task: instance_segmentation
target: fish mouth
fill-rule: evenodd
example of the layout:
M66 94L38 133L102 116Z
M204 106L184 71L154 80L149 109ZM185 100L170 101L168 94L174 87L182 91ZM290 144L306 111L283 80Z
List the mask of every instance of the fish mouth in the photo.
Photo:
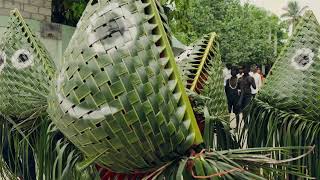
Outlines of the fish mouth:
M98 109L92 109L81 107L73 102L65 96L63 95L62 90L63 82L64 84L65 71L61 71L57 79L57 88L56 95L58 99L59 105L62 111L69 115L70 117L78 119L87 120L95 120L104 119L105 117L106 116L114 114L120 111L120 109L113 107L108 104L107 103L103 105Z

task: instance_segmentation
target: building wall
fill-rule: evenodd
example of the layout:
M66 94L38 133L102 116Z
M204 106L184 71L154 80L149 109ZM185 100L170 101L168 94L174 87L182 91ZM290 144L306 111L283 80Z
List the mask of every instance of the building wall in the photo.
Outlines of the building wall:
M51 22L51 8L52 0L0 0L0 15L7 16L9 15L10 10L14 9L15 8L19 9L20 12L24 18L28 19L32 19L36 20L41 21Z

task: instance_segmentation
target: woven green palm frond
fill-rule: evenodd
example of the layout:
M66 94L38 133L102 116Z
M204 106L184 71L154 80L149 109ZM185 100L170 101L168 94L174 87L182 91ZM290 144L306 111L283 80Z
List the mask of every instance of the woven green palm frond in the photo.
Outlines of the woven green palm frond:
M177 59L179 65L183 75L183 78L186 83L186 87L191 90L201 94L204 99L199 98L197 94L191 94L191 98L194 102L194 110L200 113L205 120L204 138L207 148L212 148L223 149L233 147L230 145L229 121L229 115L227 107L227 102L224 89L222 72L223 70L217 36L215 33L210 33L194 43L194 44L188 47ZM221 137L222 141L219 140L218 144L213 145L214 139L217 136ZM207 111L207 116L204 112L205 108ZM224 125L220 123L218 122L224 122Z
M216 33L211 33L206 35L199 40L194 43L185 50L177 59L178 64L181 69L183 78L186 84L186 87L192 91L199 93L203 90L203 87L207 79L207 77L210 72L212 66L213 60L217 54L217 37Z
M228 111L227 101L224 88L223 67L221 60L221 56L218 50L212 63L212 67L208 71L208 77L204 86L202 93L203 96L208 97L204 104L205 106L204 110L208 112L206 114L204 111L205 123L205 143L208 148L220 149L239 148L235 140L230 132L230 115ZM216 142L214 141L217 137Z
M319 109L320 105L320 97L319 99L320 91L320 62L319 58L320 40L320 27L315 16L309 11L304 16L292 37L289 41L287 46L279 58L274 65L265 85L259 94L259 99L275 107L285 111L301 115L309 119L318 121L320 117L320 113Z
M296 165L304 166L308 166L309 170L304 172L320 178L320 165L319 161L320 155L320 144L319 140L320 130L320 78L320 27L316 18L311 11L307 11L302 18L295 31L279 58L274 65L269 76L267 78L266 83L262 88L257 97L248 109L248 117L246 117L246 122L248 130L248 142L249 146L274 146L316 145L315 151L312 155L307 157L300 161L296 162Z
M19 13L17 9L11 12L11 20L7 29L7 30L3 36L0 47L0 82L1 86L0 91L0 112L5 115L16 117L20 119L34 117L36 117L42 114L46 113L47 105L47 97L51 80L53 76L55 67L53 62L42 44L32 32Z
M212 66L205 70L208 74L206 78L205 84L201 85L203 86L202 95L210 98L211 99L207 101L206 105L211 116L219 117L224 119L229 122L229 116L227 104L227 100L225 94L224 86L223 67L221 60L221 57L218 48L218 46L216 46L216 53L212 60L211 65ZM216 45L218 45L217 42Z
M102 0L95 3L89 2L65 53L63 62L58 74L49 102L49 113L55 124L71 142L75 144L89 159L81 165L89 164L94 161L103 166L117 172L128 173L138 171L146 171L160 166L186 152L192 145L201 143L202 139L189 100L182 83L162 20L161 9L155 0Z
M219 46L218 42L215 42L215 50L214 57L210 57L210 66L206 67L206 77L204 82L202 85L201 96L205 98L199 99L196 94L191 95L192 99L193 99L195 111L200 112L204 118L205 123L204 134L204 138L205 144L208 149L212 148L217 149L222 149L237 148L239 147L235 142L230 131L229 125L230 117L228 110L227 101L224 88L223 67L219 50Z

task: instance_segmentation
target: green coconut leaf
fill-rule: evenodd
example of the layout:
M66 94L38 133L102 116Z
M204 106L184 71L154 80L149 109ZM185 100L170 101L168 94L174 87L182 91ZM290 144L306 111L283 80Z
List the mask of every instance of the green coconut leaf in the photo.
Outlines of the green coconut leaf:
M158 173L150 175L144 179L163 179L164 176L167 179L183 179L187 180L198 179L213 179L211 180L228 179L232 180L235 179L239 180L256 179L262 180L271 179L285 179L290 173L298 177L308 179L314 179L296 171L296 167L290 166L290 162L298 160L311 153L314 147L297 147L275 148L265 147L263 148L259 148L239 149L220 151L207 151L209 152L202 151L199 153L192 153L191 155L172 162L166 166L158 169ZM271 155L275 153L283 155L283 160L277 160L277 157ZM301 153L303 155L296 155Z
M220 56L218 51L219 47L218 45L216 33L211 33L204 36L199 40L192 44L188 47L186 49L182 54L177 57L177 62L182 72L182 76L187 88L198 93L202 91L214 62L215 56Z
M190 89L189 94L193 102L193 108L197 113L200 123L204 120L204 141L207 148L213 148L217 150L233 148L239 148L239 145L230 130L229 124L230 120L223 82L224 81L223 74L223 68L219 48L218 40L215 33L211 33L210 35L207 35L196 43L198 45L194 47L190 56L179 62L179 64L185 75L189 73L190 77L189 82L193 78L198 80L199 83L190 83L193 84L197 84L194 90ZM196 70L198 75L190 73ZM187 68L190 64L192 68ZM193 90L197 93L192 93Z

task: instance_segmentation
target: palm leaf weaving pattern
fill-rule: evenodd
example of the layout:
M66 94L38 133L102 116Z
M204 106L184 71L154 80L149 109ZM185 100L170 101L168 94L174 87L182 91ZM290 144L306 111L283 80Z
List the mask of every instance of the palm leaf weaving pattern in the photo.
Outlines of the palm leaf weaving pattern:
M205 142L207 149L213 148L217 150L233 147L233 141L230 136L229 129L230 131L229 124L230 120L230 116L228 110L227 101L224 88L223 65L222 65L218 42L216 41L214 51L214 56L210 58L210 62L206 62L211 66L207 66L205 71L204 71L207 75L206 79L201 86L204 90L201 90L201 95L209 98L204 102L205 108L207 112L208 113L204 112L205 122L204 136L206 137ZM217 143L213 144L215 138L217 138Z
M281 55L274 65L269 76L267 78L266 83L261 90L248 109L248 115L245 120L248 126L248 145L252 147L261 146L301 146L316 145L315 151L312 155L295 162L296 165L305 166L309 168L305 173L320 178L319 170L320 166L319 160L320 154L319 147L320 149L319 134L320 129L319 114L320 100L319 96L320 90L320 70L320 59L319 55L320 41L320 27L316 18L311 11L307 11L298 25L296 30L290 39L287 46L283 51Z
M204 101L197 98L197 95L193 95L192 101L194 102L194 109L200 113L198 119L202 125L201 119L205 119L204 134L206 138L205 141L206 146L212 148L212 143L215 136L221 137L225 134L224 129L229 130L227 127L229 123L229 115L227 107L227 102L224 89L221 57L220 55L218 39L216 33L212 33L205 35L187 48L181 55L177 57L177 62L183 75L183 79L186 85L186 88L202 95L205 99ZM219 149L224 149L219 144L227 144L229 143L227 139L222 138L223 140L214 148ZM221 121L226 122L225 127L222 127ZM204 113L204 109L207 109L208 114Z
M198 93L202 91L208 76L209 71L212 66L213 60L217 54L217 36L214 32L206 35L199 40L198 40L189 47L177 58L177 62L178 62L181 69L183 78L186 84L187 88Z
M311 12L307 12L303 18L289 42L288 46L286 48L282 53L279 60L275 64L271 71L272 73L268 76L267 83L260 92L258 98L274 107L278 108L285 111L301 115L309 119L318 121L320 114L319 109L320 105L320 101L319 97L320 93L320 82L319 78L320 74L319 70L320 66L318 53L320 48L320 27L315 16Z
M206 105L209 109L208 108L209 114L213 116L220 117L228 121L229 119L229 115L228 111L227 102L224 89L223 67L220 54L218 50L218 45L217 43L215 56L211 62L210 61L212 67L210 67L205 71L209 74L208 75L206 82L202 85L203 89L202 94L210 98L211 99L207 101Z
M81 19L65 53L63 63L58 73L56 82L53 88L49 102L49 113L54 122L67 138L72 142L90 159L116 172L128 173L139 171L147 171L151 168L155 168L185 152L193 145L201 142L201 135L196 123L194 115L175 63L173 55L166 32L168 32L162 23L163 19L160 6L157 1L151 0L136 1L132 0L103 0L95 3L89 3Z
M25 118L35 117L46 113L47 105L47 96L49 92L50 83L54 73L55 66L41 42L37 39L28 26L24 21L18 11L18 10L11 11L11 20L7 29L2 38L0 63L0 82L1 86L0 91L0 112L5 115L17 117L20 119Z

